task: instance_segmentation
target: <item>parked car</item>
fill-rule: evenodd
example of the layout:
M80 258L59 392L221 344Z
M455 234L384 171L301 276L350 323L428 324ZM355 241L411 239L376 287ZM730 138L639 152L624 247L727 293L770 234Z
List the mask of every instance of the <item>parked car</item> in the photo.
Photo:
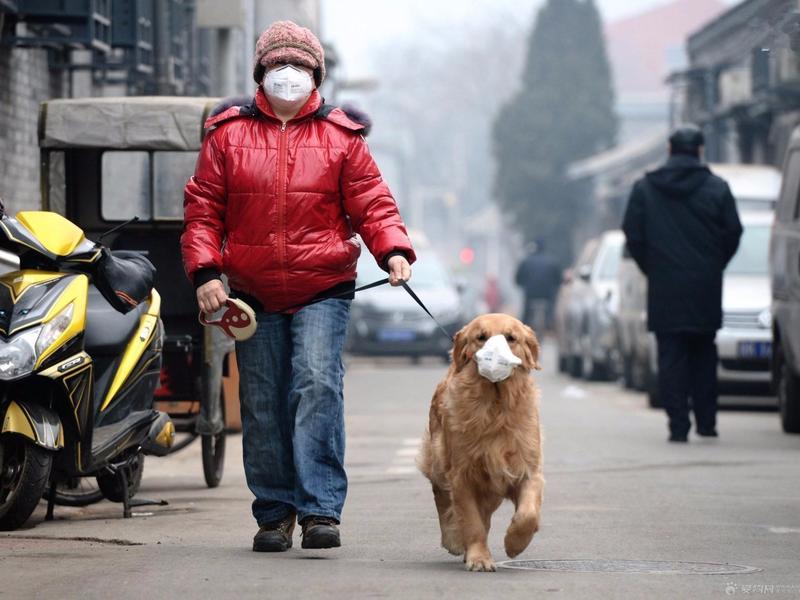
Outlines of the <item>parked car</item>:
M781 189L782 176L780 170L768 165L733 164L712 163L708 165L712 172L727 182L736 200L738 211L743 212L758 210L773 210Z
M719 357L718 378L722 390L768 390L770 381L770 361L772 350L772 342L768 261L769 238L773 215L771 211L741 212L740 217L744 229L738 250L726 269L723 279L723 324L716 337L716 343Z
M710 165L712 171L727 180L736 199L744 229L739 249L726 270L723 280L723 325L716 337L719 358L718 377L721 391L737 392L766 392L769 382L769 364L771 352L768 263L767 256L769 229L773 219L775 202L780 189L780 174L773 167L750 165ZM623 380L626 387L647 391L650 406L661 407L657 391L657 348L654 335L646 329L647 281L631 258L624 255L620 272L619 341L623 367Z
M776 216L772 232L769 253L771 280L772 313L773 317L772 330L774 345L772 368L772 378L777 394L781 421L784 431L791 433L800 433L800 204L798 197L800 190L800 128L793 133L785 160L783 173L784 179L776 211Z
M574 270L573 280L567 283L558 298L565 304L561 312L562 323L561 328L557 327L560 363L564 364L573 375L592 380L610 379L616 376L619 364L617 334L617 316L619 293L617 273L619 269L624 241L622 231L606 231L595 241L586 246L593 249L582 255Z
M577 274L591 268L591 263L594 259L599 245L599 239L594 238L587 241L582 248L573 266L564 271L561 285L556 296L554 308L554 325L558 350L557 349L559 371L569 373L575 376L580 376L580 351L578 326L583 309L579 302L585 296L580 293L580 289L585 283Z
M622 366L622 381L626 388L645 392L649 384L654 390L653 372L649 365L655 342L647 327L647 280L625 248L618 273L619 303L617 324L618 328L618 340Z
M438 356L449 361L448 353L452 343L439 329L432 319L426 314L402 288L383 286L357 294L352 304L351 317L346 346L348 353L356 354L408 356L414 359L427 355ZM448 270L432 249L416 246L417 260L412 268L411 286L448 332L452 335L465 324L460 294ZM370 254L365 251L359 260L357 271L357 285L363 285L386 277L386 273L379 268Z

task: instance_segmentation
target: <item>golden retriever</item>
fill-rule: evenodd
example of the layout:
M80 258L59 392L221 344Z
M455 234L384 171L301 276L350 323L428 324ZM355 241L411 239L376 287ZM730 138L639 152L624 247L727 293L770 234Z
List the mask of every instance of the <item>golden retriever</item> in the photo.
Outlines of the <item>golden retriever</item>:
M505 551L512 559L526 549L539 526L543 487L541 447L538 407L538 391L529 375L530 370L539 368L539 343L533 330L511 316L503 314L488 314L475 319L456 334L451 365L445 378L437 386L430 408L429 423L418 459L418 467L431 482L440 525L442 546L454 555L462 555L469 571L492 571L496 568L487 544L491 516L505 498L514 502L515 512L505 536ZM495 384L479 375L477 364L473 357L488 339L497 334L504 335L512 351L523 363L506 379Z

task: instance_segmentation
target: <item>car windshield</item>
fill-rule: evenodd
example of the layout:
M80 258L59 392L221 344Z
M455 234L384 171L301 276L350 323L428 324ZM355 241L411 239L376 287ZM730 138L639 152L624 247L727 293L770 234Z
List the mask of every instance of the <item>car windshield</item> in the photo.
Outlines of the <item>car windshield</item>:
M737 252L726 269L726 275L768 275L768 252L770 233L770 227L766 225L745 226Z
M446 286L450 285L450 278L445 268L436 255L427 253L418 253L417 260L412 267L412 274L411 285L418 288L426 288ZM378 267L374 259L365 249L358 263L358 285L363 285L387 277L386 273Z
M598 272L598 279L603 280L616 280L622 255L622 248L623 244L621 240L615 240L606 244L605 249L601 257Z

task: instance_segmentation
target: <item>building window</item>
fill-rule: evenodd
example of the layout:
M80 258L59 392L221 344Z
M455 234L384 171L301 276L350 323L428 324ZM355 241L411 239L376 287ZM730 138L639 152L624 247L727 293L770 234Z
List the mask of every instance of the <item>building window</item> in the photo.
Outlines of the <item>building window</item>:
M770 53L769 49L759 48L753 49L751 57L751 70L752 92L755 93L763 91L769 88L770 84Z
M148 152L142 151L107 151L102 156L101 173L102 215L103 219L111 221L120 220L127 220L137 216L142 219L151 219L150 182L150 161Z

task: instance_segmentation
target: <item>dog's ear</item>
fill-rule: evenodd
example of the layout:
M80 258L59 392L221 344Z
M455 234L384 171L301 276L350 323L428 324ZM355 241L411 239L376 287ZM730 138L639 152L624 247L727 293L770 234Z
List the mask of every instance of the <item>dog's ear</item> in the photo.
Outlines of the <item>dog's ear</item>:
M528 325L524 326L525 332L524 349L525 347L525 356L524 365L529 369L541 370L541 366L539 362L540 350L540 346L537 337L532 329Z
M456 372L462 370L467 363L469 359L467 355L468 336L466 331L467 327L465 326L455 334L452 355L453 362L456 368Z

